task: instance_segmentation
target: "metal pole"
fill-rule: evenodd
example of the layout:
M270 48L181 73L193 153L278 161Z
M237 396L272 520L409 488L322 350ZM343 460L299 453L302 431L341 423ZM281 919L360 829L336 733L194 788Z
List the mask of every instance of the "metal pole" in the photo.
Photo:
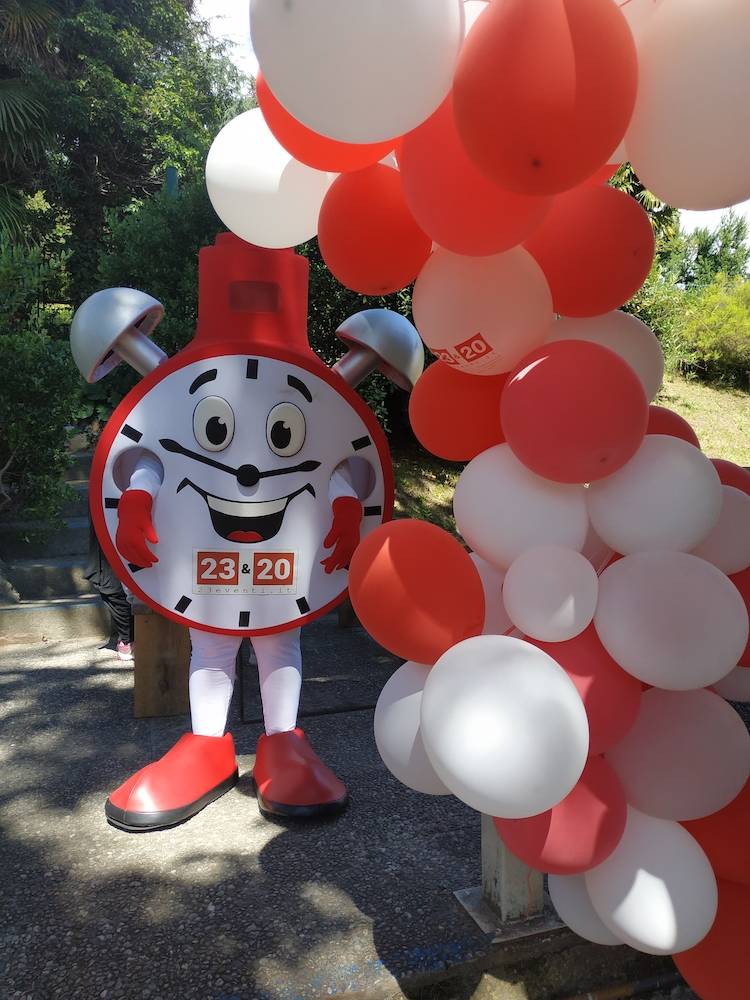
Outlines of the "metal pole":
M544 896L543 875L522 863L506 848L497 832L491 817L483 815L481 820L482 880L482 894L484 899L498 915L503 923L529 919L541 915L544 909Z

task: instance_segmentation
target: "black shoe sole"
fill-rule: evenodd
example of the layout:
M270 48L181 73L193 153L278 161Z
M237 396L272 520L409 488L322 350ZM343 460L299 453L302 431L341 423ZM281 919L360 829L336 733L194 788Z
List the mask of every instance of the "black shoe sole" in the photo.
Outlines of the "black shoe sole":
M293 805L274 802L266 799L261 794L253 777L252 782L260 813L266 818L275 819L310 820L335 816L344 811L349 801L348 791L341 799L332 802L308 805Z
M108 823L114 827L126 832L145 832L165 829L180 824L195 815L212 802L234 787L238 780L238 769L232 775L194 802L177 809L147 813L129 812L113 805L109 799L105 802L105 813Z

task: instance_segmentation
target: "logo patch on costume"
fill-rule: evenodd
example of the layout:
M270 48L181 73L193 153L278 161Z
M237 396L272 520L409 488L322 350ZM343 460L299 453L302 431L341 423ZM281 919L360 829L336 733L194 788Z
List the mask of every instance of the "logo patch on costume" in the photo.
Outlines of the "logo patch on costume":
M294 551L276 552L194 550L193 594L295 594L297 589L298 554Z

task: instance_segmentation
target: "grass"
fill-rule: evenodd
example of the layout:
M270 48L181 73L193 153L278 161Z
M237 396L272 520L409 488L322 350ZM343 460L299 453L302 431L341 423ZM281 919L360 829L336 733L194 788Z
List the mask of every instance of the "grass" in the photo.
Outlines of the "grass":
M662 390L654 402L678 412L694 427L707 457L724 458L743 466L750 466L750 394L738 390L719 388L673 376L666 376ZM393 454L396 488L395 516L429 520L452 533L456 533L452 510L452 503L456 482L463 466L436 458L416 444L411 447L394 448Z
M750 466L750 394L735 389L719 388L693 380L689 381L675 376L666 376L661 391L655 402L677 412L691 424L699 438L702 449L708 457L728 459L742 466Z

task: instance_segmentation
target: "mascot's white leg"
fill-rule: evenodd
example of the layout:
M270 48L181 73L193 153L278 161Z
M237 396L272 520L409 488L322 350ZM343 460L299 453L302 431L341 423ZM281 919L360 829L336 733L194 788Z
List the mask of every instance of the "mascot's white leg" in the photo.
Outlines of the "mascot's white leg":
M211 633L190 628L192 651L190 666L189 687L192 727L194 735L217 737L223 736L234 685L236 657L241 643L241 636Z
M297 723L302 677L301 666L300 629L251 639L257 658L265 727L265 733L258 741L253 775L260 810L265 815L300 818L331 814L344 808L348 798L347 788L316 755Z

